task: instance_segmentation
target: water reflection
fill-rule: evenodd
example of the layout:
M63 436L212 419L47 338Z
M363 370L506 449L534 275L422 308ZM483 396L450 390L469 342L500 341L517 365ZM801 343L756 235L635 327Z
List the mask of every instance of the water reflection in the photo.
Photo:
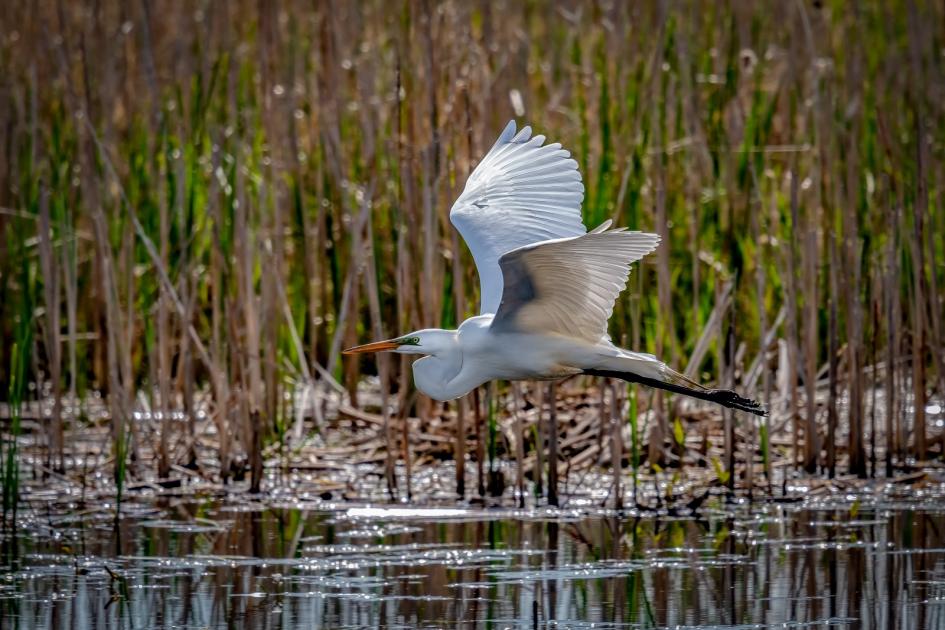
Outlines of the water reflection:
M563 627L737 627L787 624L810 627L916 629L945 628L945 512L928 507L824 505L795 510L757 505L732 511L707 511L701 519L665 520L587 513L425 511L420 513L378 510L324 511L297 509L256 509L205 502L139 506L116 527L105 512L45 518L19 532L17 556L8 555L0 591L1 627L39 628L408 627L545 627L553 620Z

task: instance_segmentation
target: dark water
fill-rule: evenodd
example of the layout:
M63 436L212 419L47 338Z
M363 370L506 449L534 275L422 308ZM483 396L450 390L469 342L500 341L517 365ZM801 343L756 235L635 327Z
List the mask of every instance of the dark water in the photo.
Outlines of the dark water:
M267 628L454 627L462 620L468 627L719 628L792 627L833 628L945 629L945 506L939 500L869 506L851 496L799 508L761 505L706 509L700 519L634 518L592 511L528 512L475 510L343 509L328 511L221 504L220 500L131 506L116 528L106 506L72 516L34 515L33 522L5 541L5 562L0 583L0 628Z

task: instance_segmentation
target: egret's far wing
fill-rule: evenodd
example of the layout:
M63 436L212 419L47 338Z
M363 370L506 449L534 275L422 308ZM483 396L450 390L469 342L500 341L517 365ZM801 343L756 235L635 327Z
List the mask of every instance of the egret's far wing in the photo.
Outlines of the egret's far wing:
M504 287L500 306L491 326L494 330L558 334L595 343L607 337L607 326L616 299L625 286L630 272L630 265L655 249L659 242L659 235L618 229L600 232L596 230L580 236L547 241L519 248L503 255L499 261L504 278Z
M516 248L541 241L584 234L586 230L581 218L581 206L584 190L577 162L557 143L543 146L544 136L531 137L531 129L527 126L516 133L515 121L510 121L492 148L470 175L464 190L450 210L450 219L465 240L474 258L480 277L481 299L480 313L496 313L502 296L502 276L499 266L499 257Z

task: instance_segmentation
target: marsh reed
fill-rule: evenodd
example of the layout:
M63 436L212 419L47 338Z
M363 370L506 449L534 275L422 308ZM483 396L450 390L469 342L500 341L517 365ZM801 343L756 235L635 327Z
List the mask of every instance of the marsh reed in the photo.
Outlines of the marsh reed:
M522 459L538 446L537 485L558 501L557 424L569 420L539 393L532 397L550 425L519 426L510 445L495 425L509 386L445 406L414 395L405 358L341 359L342 347L427 326L454 326L476 310L478 282L471 257L448 222L448 211L471 169L512 117L570 148L584 175L586 225L613 218L617 225L661 233L661 249L638 266L615 309L611 334L706 383L728 384L769 404L770 419L725 415L725 470L731 488L741 460L739 484L771 483L773 456L787 459L789 468L867 476L883 461L887 477L944 452L941 406L945 375L945 211L945 73L942 5L920 2L853 3L391 2L96 1L8 2L0 19L0 377L7 400L3 447L13 453L21 408L44 400L30 427L42 440L46 474L75 467L65 443L88 423L82 403L95 391L106 400L112 446L103 456L117 476L169 478L183 465L225 482L248 474L250 490L259 491L267 456L287 457L309 437L333 430L318 400L330 395L364 406L363 374L374 375L387 452L384 469L391 498L411 491L397 486L396 461L412 462L408 416L427 424L456 410L457 493L465 496L465 458L478 461L478 493L485 493L484 455ZM718 421L656 391L600 386L601 430L609 452L635 476L638 466L682 466L690 443ZM199 461L197 442L213 443L213 461ZM630 418L630 444L618 425ZM197 430L203 413L213 427Z

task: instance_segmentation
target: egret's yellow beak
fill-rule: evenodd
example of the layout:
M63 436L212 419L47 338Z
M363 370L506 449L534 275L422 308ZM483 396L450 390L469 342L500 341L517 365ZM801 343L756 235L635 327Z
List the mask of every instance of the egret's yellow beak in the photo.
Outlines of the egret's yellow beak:
M395 340L386 340L353 347L343 350L343 355L350 355L364 353L372 353L392 350L397 348L401 344Z

